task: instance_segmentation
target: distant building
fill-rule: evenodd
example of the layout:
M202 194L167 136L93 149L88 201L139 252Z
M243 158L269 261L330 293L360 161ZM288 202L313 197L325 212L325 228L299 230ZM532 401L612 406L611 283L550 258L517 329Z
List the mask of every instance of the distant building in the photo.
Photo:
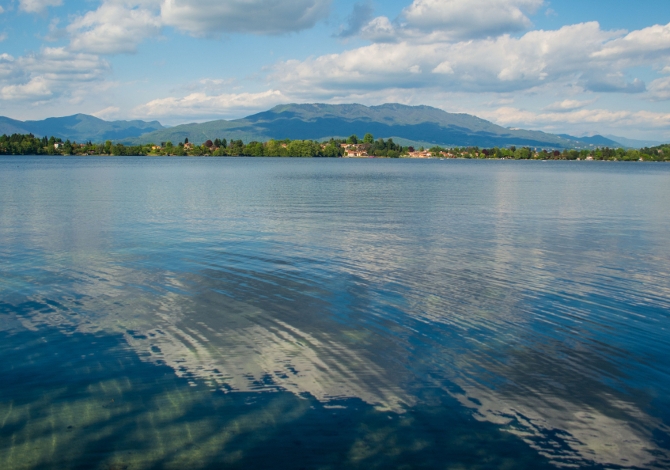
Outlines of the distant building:
M430 151L413 151L415 152L410 152L409 155L412 158L430 158L433 156Z
M452 154L451 152L445 151L441 151L439 155L445 158L456 158L456 155Z
M368 153L364 150L354 149L347 149L345 155L347 157L369 157Z

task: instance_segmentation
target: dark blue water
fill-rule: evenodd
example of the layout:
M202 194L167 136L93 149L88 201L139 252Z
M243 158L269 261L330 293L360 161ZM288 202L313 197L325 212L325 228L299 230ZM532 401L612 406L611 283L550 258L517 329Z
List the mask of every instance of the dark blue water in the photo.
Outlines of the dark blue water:
M535 469L563 467L668 469L670 460L670 165L646 163L239 159L69 158L5 157L0 162L0 469L67 468L125 469L246 468L326 469L349 468Z

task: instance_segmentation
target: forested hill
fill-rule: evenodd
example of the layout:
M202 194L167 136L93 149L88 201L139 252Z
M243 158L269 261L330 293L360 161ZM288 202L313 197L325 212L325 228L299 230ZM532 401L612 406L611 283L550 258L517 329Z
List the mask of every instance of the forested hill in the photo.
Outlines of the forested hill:
M36 136L56 136L64 140L83 142L91 141L96 142L103 142L107 140L117 140L135 137L164 128L158 121L147 122L139 120L129 121L106 121L93 116L82 114L78 114L70 116L49 118L37 121L20 121L0 116L0 135L25 134L32 134Z
M535 146L559 148L592 147L592 144L537 131L515 130L502 127L468 114L455 114L427 106L407 106L399 104L387 104L369 107L357 104L334 105L320 104L290 104L277 106L268 111L252 115L242 119L229 121L223 120L182 125L149 133L138 138L126 139L125 143L134 144L149 141L158 142L180 142L187 138L193 143L200 143L217 138L239 139L246 142L276 139L306 139L322 141L332 137L341 138L354 134L361 135L371 133L382 138L392 138L398 142L406 144L491 147L496 146Z

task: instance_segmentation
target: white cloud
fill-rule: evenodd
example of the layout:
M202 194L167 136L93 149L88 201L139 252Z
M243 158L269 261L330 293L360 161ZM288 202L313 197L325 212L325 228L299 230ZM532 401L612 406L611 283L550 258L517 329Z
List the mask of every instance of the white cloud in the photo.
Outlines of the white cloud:
M107 1L98 8L74 19L66 28L71 37L71 49L77 51L83 51L101 54L132 53L136 51L137 47L144 39L158 35L161 28L161 21L156 11L143 5L128 5L123 2Z
M6 54L0 55L0 98L4 100L40 100L49 99L66 95L73 96L81 93L90 84L102 81L104 76L109 69L109 65L98 57L94 55L70 52L64 48L44 48L39 52L16 58Z
M585 83L586 89L596 92L607 92L630 93L632 94L646 92L646 84L641 80L636 78L631 81L626 80L626 78L623 73L619 72L606 73L602 75L598 75L597 72L591 75Z
M3 32L4 33L0 33L0 42L5 41L7 37L7 33Z
M649 93L651 98L658 101L665 100L670 100L670 77L663 77L652 82L649 87Z
M437 65L432 71L433 73L442 74L453 75L454 71L449 61L444 61Z
M156 99L135 108L133 114L138 117L148 118L163 117L182 117L227 116L237 113L252 110L264 110L272 106L290 101L278 90L269 90L264 92L256 93L223 94L217 95L208 95L204 93L193 93L181 98L171 97Z
M320 20L326 17L329 11L331 0L294 0L290 1L270 0L163 0L161 7L161 13L164 23L196 36L227 33L279 34L307 29L312 27Z
M629 64L634 64L667 56L670 51L670 23L666 25L656 25L632 32L622 37L620 37L610 42L601 50L594 53L593 57L599 59L613 60L614 59L627 59Z
M48 7L54 6L58 6L62 5L62 0L19 0L19 8L23 11L31 13L39 13Z
M36 77L23 84L3 86L0 90L0 97L4 100L39 100L47 98L53 94L45 77Z
M620 128L641 127L645 126L661 129L670 129L670 113L662 113L646 111L639 111L596 109L588 110L584 109L567 112L536 112L509 107L503 107L491 112L481 114L501 125L508 126L530 126L535 127L556 124L575 124L579 125L590 124L597 124Z
M291 2L280 2L272 0L105 0L97 9L75 17L66 29L71 38L71 50L103 54L134 53L145 39L158 36L164 25L173 26L180 30L196 36L238 32L260 34L277 34L310 28L327 14L331 0L298 0Z
M336 35L337 37L346 38L353 36L359 33L363 27L365 27L372 18L374 10L373 6L370 0L363 2L358 2L354 5L352 13L348 17L346 26L342 26L340 33Z
M111 106L90 114L101 119L106 119L115 118L119 117L120 108L116 106Z
M0 7L0 14L4 13L5 10L4 9L1 5Z
M281 83L289 90L302 90L312 88L337 92L345 88L355 91L384 87L403 88L434 88L445 91L489 92L508 92L533 89L551 84L576 84L583 89L595 91L637 93L645 91L645 82L627 76L626 70L621 68L621 58L603 56L600 52L607 49L626 33L603 31L596 22L566 26L554 31L531 31L518 38L507 35L485 39L454 42L442 41L426 43L406 40L396 43L379 43L343 52L300 61L289 61L276 64L272 78ZM630 65L652 65L651 60L631 59ZM670 52L663 57L670 58Z
M526 14L533 13L544 4L544 0L414 0L412 4L404 10L394 24L388 17L377 17L360 29L360 36L373 42L399 42L403 41L427 43L496 37L506 33L512 33L526 30L533 24Z
M387 17L377 17L372 20L360 30L360 36L373 42L397 42L399 34L391 22Z
M597 100L589 100L583 101L577 100L567 99L562 101L553 103L543 109L544 111L559 112L567 112L576 110L581 109L594 103Z
M526 14L535 12L545 2L541 0L414 0L412 4L404 10L401 16L406 23L405 29L419 31L424 33L438 31L448 37L455 39L494 37L506 33L521 31L529 28L532 24Z

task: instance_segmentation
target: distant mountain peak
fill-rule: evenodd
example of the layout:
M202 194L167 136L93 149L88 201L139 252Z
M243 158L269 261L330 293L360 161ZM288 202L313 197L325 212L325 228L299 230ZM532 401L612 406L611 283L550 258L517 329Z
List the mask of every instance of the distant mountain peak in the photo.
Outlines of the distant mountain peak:
M137 144L141 139L157 142L169 141L178 142L188 137L189 141L197 143L219 138L263 141L273 139L296 139L325 140L332 137L341 138L356 134L360 137L369 132L377 138L390 138L410 145L473 146L486 147L515 145L536 147L557 148L573 146L578 142L544 132L507 129L475 116L462 113L450 113L438 108L425 105L411 106L398 103L385 103L374 107L360 104L289 103L275 106L269 110L251 115L242 119L227 121L221 120L198 124L187 124L157 131L128 141Z

